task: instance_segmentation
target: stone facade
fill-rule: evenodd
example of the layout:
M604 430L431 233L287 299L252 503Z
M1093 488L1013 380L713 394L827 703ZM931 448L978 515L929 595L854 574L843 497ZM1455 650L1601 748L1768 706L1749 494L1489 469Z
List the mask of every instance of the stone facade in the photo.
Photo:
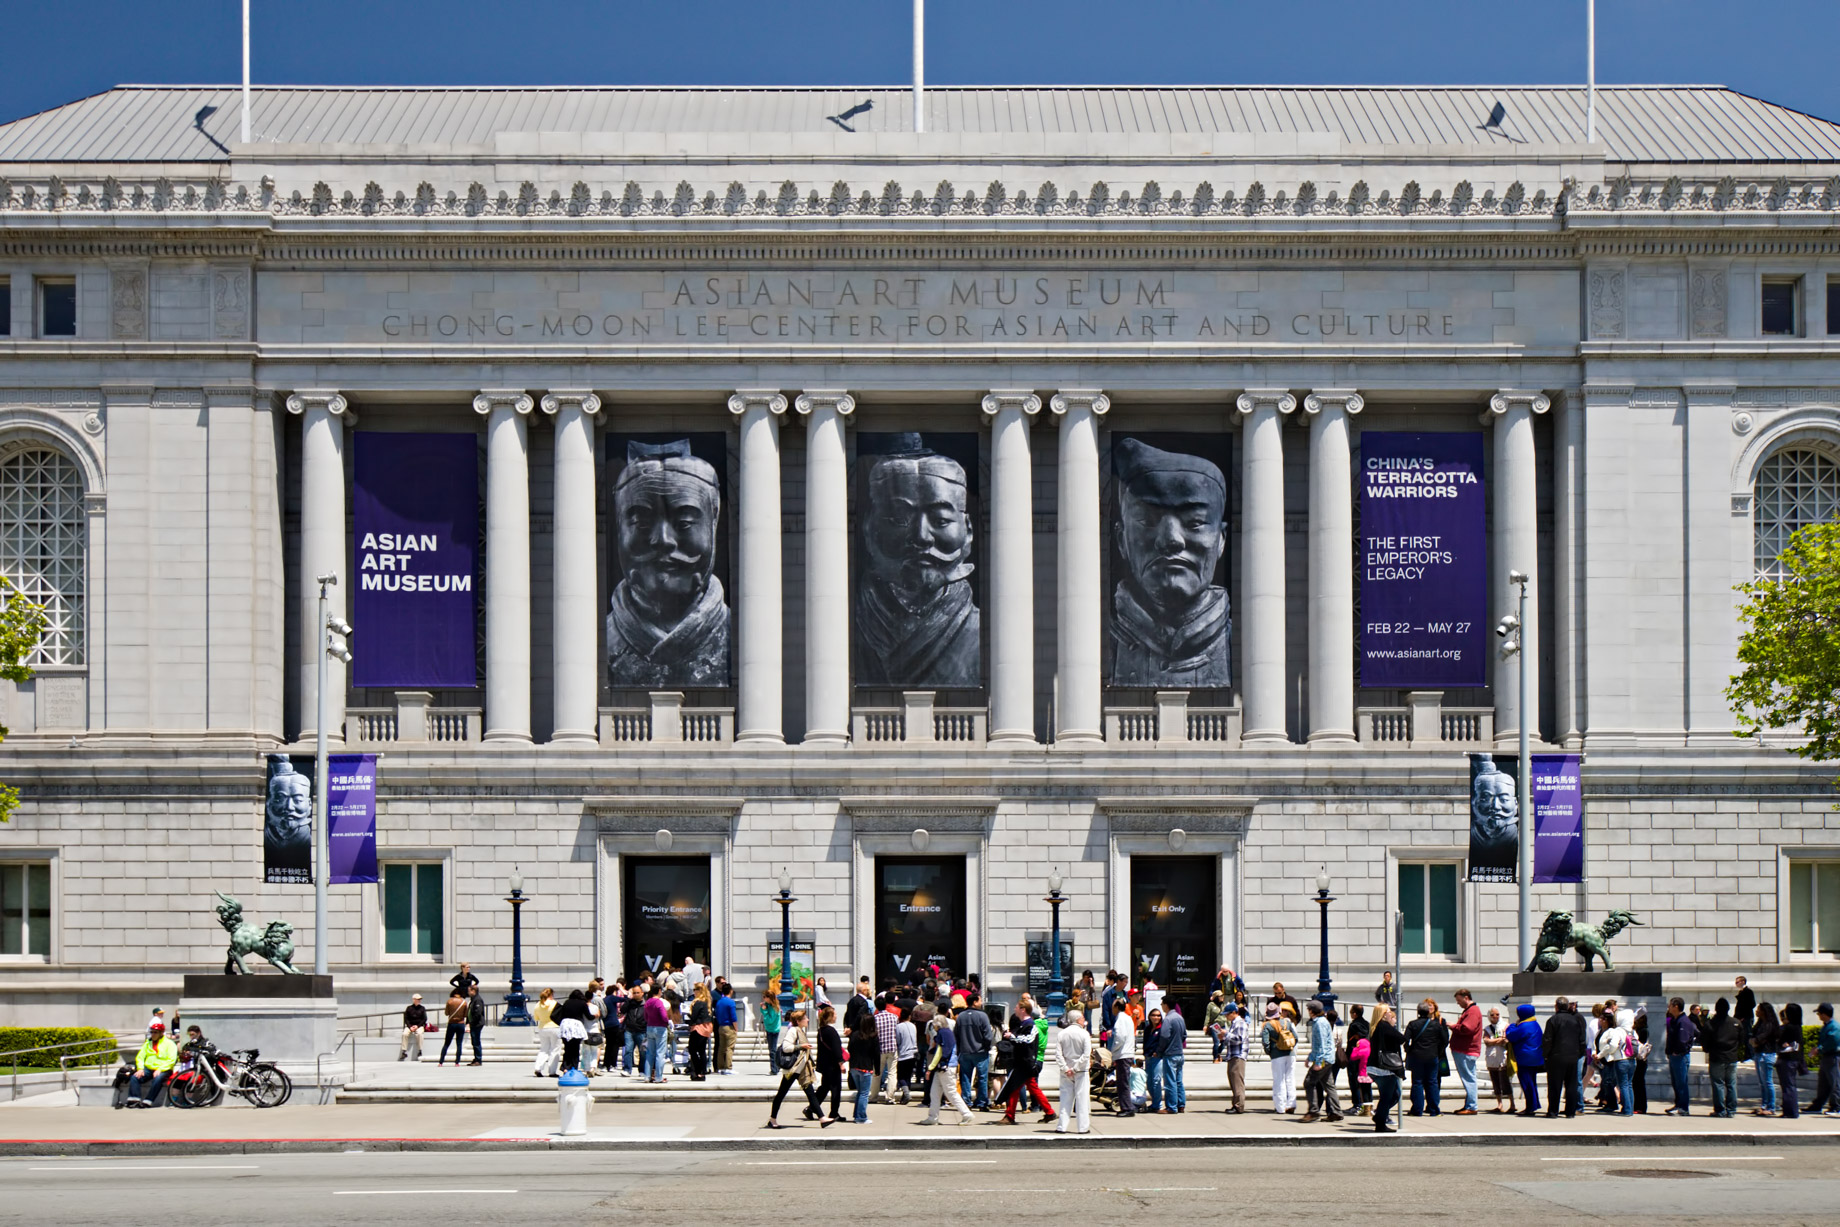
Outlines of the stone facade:
M150 171L125 156L0 160L0 267L14 326L0 341L0 457L50 448L81 473L87 537L81 657L0 689L0 776L24 792L0 859L51 866L48 951L0 956L0 1019L125 1022L222 957L210 892L234 892L252 917L291 919L303 962L313 950L310 891L262 884L261 756L312 749L319 572L352 576L350 445L368 431L436 430L479 437L486 572L481 687L430 694L350 689L334 665L334 740L380 752L379 855L442 866L443 964L468 959L496 985L511 957L505 878L524 875L524 963L534 987L616 972L628 956L626 862L664 854L709 858L708 955L744 985L760 983L782 866L795 882L794 920L835 985L878 963L877 858L964 858L963 957L1007 998L1019 989L1049 869L1061 871L1079 967L1129 966L1137 950L1133 858L1195 857L1216 875L1208 953L1258 983L1315 980L1318 867L1331 874L1337 988L1362 998L1389 960L1401 862L1461 865L1467 850L1466 751L1509 748L1521 702L1508 661L1479 688L1421 695L1349 685L1358 621L1337 549L1355 530L1343 473L1363 431L1484 431L1494 617L1510 610L1509 566L1534 575L1532 721L1539 747L1585 754L1586 883L1534 889L1533 908L1640 914L1613 952L1696 992L1743 970L1770 994L1833 995L1840 960L1790 952L1788 868L1840 852L1829 774L1733 735L1722 691L1735 666L1734 586L1753 575L1754 487L1763 462L1790 446L1840 454L1840 349L1827 320L1830 279L1840 279L1838 162L1732 155L1693 170L1581 144L1268 144L883 132L866 139L710 133L499 133L491 148L315 145L308 132L235 146L227 160ZM856 508L838 481L862 431L978 434L974 522L985 679L973 693L850 686L846 554ZM637 693L598 686L610 577L607 434L721 433L736 684L721 691ZM1110 447L1116 433L1192 432L1231 439L1226 560L1234 686L1193 693L1103 683ZM346 1014L441 985L437 957L386 953L380 888L332 888L327 942ZM1503 990L1517 955L1513 888L1459 885L1455 956L1408 956L1410 991ZM43 277L77 278L77 336L40 336L35 295ZM1759 296L1777 279L1796 279L1793 334L1764 335Z

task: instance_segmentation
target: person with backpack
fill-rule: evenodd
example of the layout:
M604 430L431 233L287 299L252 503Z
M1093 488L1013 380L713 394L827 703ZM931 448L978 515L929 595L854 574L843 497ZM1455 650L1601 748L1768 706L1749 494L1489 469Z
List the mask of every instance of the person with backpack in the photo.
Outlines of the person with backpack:
M449 1048L454 1049L457 1067L464 1059L466 1026L469 1010L469 999L456 987L445 1004L444 1015L446 1026L443 1046L437 1061L438 1066L444 1064Z
M636 984L628 993L621 1006L621 1025L625 1035L622 1060L622 1070L625 1076L633 1076L636 1061L641 1077L647 1068L645 1054L643 1050L646 1030L645 1011L646 992Z
M1442 1067L1450 1037L1449 1028L1437 1014L1435 1002L1427 999L1417 1007L1417 1016L1405 1029L1407 1067L1411 1073L1412 1116L1440 1115L1440 1087Z
M1265 1020L1261 1033L1261 1043L1271 1063L1273 1112L1277 1114L1295 1114L1297 1105L1296 1092L1294 1082L1294 1061L1297 1038L1295 1029L1276 1000L1267 1004Z
M777 1114L792 1085L796 1080L808 1100L803 1114L806 1120L819 1120L821 1116L821 1098L814 1079L810 1040L805 1030L805 1010L795 1007L786 1014L783 1025L777 1032L769 1053L780 1074L780 1082L771 1108L767 1127L771 1129L784 1128L777 1121Z
M1367 1041L1369 1047L1367 1069L1376 1089L1376 1101L1373 1112L1373 1130L1378 1133L1391 1133L1396 1131L1390 1120L1391 1111L1401 1100L1400 1083L1405 1067L1402 1055L1405 1039L1395 1025L1392 1007L1379 1003L1374 1010L1374 1017Z
M960 1126L972 1124L974 1116L963 1100L959 1084L959 1065L954 1029L954 1014L948 1003L929 1024L930 1049L926 1067L929 1089L927 1097L929 1113L919 1124L937 1125L942 1102L950 1104L958 1113Z
M1617 1011L1597 1037L1597 1054L1605 1085L1615 1088L1614 1108L1605 1107L1599 1111L1615 1111L1624 1116L1633 1115L1633 1078L1635 1063L1634 1012L1626 1009Z

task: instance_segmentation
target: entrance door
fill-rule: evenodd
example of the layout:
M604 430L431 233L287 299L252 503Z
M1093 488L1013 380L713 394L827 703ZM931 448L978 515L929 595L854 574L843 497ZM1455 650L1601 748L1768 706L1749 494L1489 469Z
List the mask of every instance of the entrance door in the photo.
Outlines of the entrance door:
M707 967L711 948L710 858L706 856L670 857L626 856L623 865L622 967L629 983L646 971L660 972L666 963L679 968L691 957Z
M1171 999L1179 1001L1191 1029L1198 1028L1204 1016L1208 985L1218 967L1217 858L1204 856L1186 857L1133 856L1131 860L1131 937L1133 985L1140 983L1148 975Z
M903 984L924 979L933 965L940 966L942 975L962 975L965 970L965 892L966 862L963 856L929 858L879 856L875 858L876 942L875 985L878 989L890 981Z

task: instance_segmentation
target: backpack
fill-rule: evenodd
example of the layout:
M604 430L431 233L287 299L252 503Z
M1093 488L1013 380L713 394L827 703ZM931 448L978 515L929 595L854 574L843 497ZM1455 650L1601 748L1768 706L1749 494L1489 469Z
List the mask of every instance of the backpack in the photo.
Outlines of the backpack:
M1279 1018L1268 1022L1262 1032L1261 1037L1263 1045L1268 1056L1289 1054L1295 1047L1295 1035L1281 1015Z

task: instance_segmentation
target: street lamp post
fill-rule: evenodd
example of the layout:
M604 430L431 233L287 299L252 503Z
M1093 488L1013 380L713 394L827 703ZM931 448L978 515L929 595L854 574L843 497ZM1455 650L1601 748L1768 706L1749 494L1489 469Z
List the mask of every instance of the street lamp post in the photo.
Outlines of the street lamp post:
M791 893L792 881L788 868L782 868L779 878L779 892L773 899L782 909L782 951L779 1002L782 1019L796 1001L791 963L790 905L797 900Z
M1497 626L1497 633L1504 641L1500 650L1504 656L1518 655L1518 756L1517 806L1518 836L1517 874L1518 886L1518 963L1524 969L1530 965L1532 936L1530 931L1532 860L1530 737L1528 703L1530 664L1528 655L1523 649L1529 598L1529 576L1517 570L1510 570L1507 581L1518 588L1517 614L1505 616Z
M1332 991L1329 958L1329 935L1328 924L1329 904L1335 900L1330 893L1330 879L1324 867L1316 879L1317 890L1314 899L1320 909L1320 952L1318 984L1314 999L1322 1003L1326 1012L1332 1012L1337 997Z
M1060 907L1066 899L1062 892L1062 878L1057 869L1052 869L1048 881L1048 894L1045 900L1051 907L1052 920L1050 940L1050 975L1046 1000L1047 1016L1056 1023L1063 1022L1067 998L1061 960L1060 941Z
M508 1027L526 1027L535 1025L535 1020L528 1011L521 962L521 909L527 899L524 893L521 873L515 866L509 881L509 893L506 900L513 907L513 954L510 993L505 997L506 1007L499 1024Z
M336 659L347 664L353 659L344 638L353 633L350 625L331 612L329 589L338 582L335 572L316 576L319 588L318 614L322 633L317 672L315 815L313 826L313 877L315 889L314 975L328 975L328 954L327 889L328 885L329 813L328 722L330 718L330 661Z

